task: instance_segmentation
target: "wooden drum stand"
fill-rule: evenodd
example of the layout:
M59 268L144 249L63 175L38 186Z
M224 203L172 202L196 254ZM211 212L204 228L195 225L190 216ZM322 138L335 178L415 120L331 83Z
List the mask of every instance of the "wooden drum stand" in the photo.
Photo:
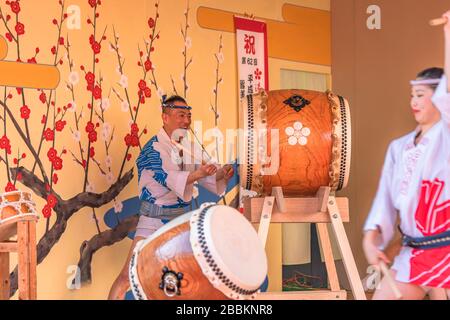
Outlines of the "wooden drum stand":
M271 196L260 198L249 198L244 200L244 213L251 223L260 223L258 233L264 248L266 243L270 223L316 223L329 280L330 290L324 290L288 292L263 292L257 296L256 300L345 300L348 293L340 288L327 225L330 222L335 234L337 242L352 291L355 300L366 300L366 296L346 234L343 223L349 221L349 206L347 198L337 198L331 194L329 187L321 187L314 198L283 198L282 187L273 187Z
M13 252L17 253L18 266L19 292L19 300L36 300L37 291L36 288L36 265L37 261L36 252L36 225L37 217L21 217L19 215L15 221L8 224L0 225L0 300L9 300L9 254ZM12 241L8 240L17 233L17 241Z
M0 300L5 299L9 299L10 294L9 273L9 254L12 252L18 252L18 279L19 299L36 299L36 225L37 217L19 217L10 223L0 223ZM60 73L56 66L8 61L2 61L7 57L8 49L8 44L4 38L0 35L0 86L4 86L20 88L24 88L47 89L51 90L56 89L60 81ZM16 233L18 237L17 241L8 241Z
M10 257L10 253L18 253L18 280L19 300L35 300L37 296L36 269L37 262L36 243L36 227L37 217L18 217L15 221L7 224L0 224L0 300L8 300L10 296L10 285L9 281L10 273L9 267ZM17 233L17 241L12 241L8 240Z

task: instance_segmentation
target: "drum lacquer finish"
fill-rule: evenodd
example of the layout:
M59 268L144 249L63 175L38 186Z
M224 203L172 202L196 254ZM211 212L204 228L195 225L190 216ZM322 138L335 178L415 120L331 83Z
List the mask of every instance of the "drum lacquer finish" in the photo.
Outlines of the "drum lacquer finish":
M349 176L351 148L351 129L349 105L345 99L330 92L324 93L306 90L280 90L267 92L263 91L259 93L248 97L241 102L241 110L240 127L249 133L244 137L244 153L240 157L240 169L241 187L255 191L262 195L271 193L272 187L281 186L285 195L296 196L313 196L321 186L329 186L335 191L345 187ZM256 137L261 130L267 130L267 148ZM277 130L279 138L277 148L270 134L271 130ZM274 164L279 168L267 175L267 171L273 171Z

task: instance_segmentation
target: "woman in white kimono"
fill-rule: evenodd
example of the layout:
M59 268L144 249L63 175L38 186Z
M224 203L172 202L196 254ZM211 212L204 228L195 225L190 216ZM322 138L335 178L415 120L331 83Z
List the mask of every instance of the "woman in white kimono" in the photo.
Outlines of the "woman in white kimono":
M411 81L412 88L411 107L418 125L415 131L391 143L387 153L377 193L364 228L365 233L363 243L364 252L370 265L378 265L380 261L391 263L383 251L393 236L398 215L400 219L400 230L403 236L403 246L392 267L391 273L404 299L423 299L426 294L432 292L441 292L445 298L445 288L450 297L450 86L446 78L450 75L450 11L443 15L448 19L444 28L445 38L445 76L442 69L432 68L419 73L416 80ZM381 282L374 295L373 299L396 299L385 277Z

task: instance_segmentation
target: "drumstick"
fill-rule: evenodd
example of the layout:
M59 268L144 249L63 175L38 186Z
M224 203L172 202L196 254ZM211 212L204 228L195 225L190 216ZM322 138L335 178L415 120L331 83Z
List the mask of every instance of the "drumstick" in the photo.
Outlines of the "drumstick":
M431 26L437 26L441 25L446 24L448 20L446 19L448 18L436 18L438 19L434 19L429 22Z
M234 163L233 154L233 149L234 145L233 143L229 143L228 145L227 154L226 163L228 164L232 164Z
M380 268L386 279L388 284L393 291L395 296L398 300L402 299L403 297L394 280L392 277L388 268L384 261L380 261L379 264Z
M171 140L172 144L173 144L187 154L192 157L196 160L203 164L205 164L205 161L201 158L194 154L187 148L185 147L181 144L176 142L177 141Z

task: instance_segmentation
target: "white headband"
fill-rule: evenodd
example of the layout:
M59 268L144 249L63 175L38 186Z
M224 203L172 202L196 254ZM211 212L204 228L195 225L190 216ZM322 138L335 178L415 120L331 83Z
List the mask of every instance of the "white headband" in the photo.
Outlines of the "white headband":
M419 85L436 85L440 83L440 79L425 79L423 80L414 80L410 81L410 83L412 86Z

